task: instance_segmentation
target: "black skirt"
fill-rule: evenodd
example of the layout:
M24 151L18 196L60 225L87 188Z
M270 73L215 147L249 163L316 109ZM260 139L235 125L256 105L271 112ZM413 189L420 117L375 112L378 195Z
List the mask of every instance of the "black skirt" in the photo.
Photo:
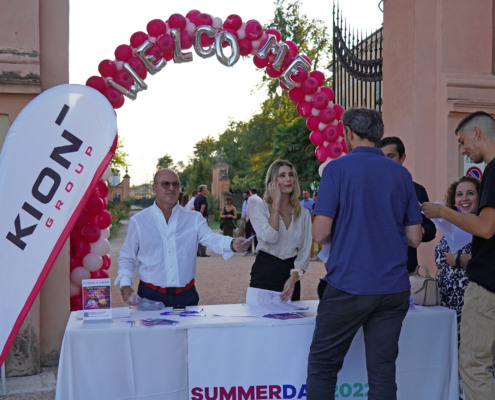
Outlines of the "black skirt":
M295 257L283 260L263 251L259 251L255 261L252 267L250 287L280 292L282 292L285 284L290 276L290 270L294 268ZM296 301L300 300L300 283L298 280L295 285L294 291L291 300Z

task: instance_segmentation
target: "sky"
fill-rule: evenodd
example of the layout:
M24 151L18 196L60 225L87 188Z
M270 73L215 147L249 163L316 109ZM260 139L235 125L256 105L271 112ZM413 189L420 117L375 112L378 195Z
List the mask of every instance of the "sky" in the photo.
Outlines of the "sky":
M265 93L255 89L263 74L253 65L252 56L246 60L241 59L232 67L225 67L214 57L202 60L192 49L193 61L189 63L175 64L171 60L158 74L145 78L149 89L139 92L135 101L126 98L124 106L117 111L119 136L124 142L125 151L129 154L131 186L151 181L159 157L169 154L175 162L182 161L186 163L193 154L193 145L210 134L215 138L226 129L228 120L247 120L260 109L260 105L266 97ZM271 0L259 0L239 1L216 0L209 2L197 0L184 0L180 2L161 0L70 0L70 13L69 82L75 84L84 84L89 77L98 74L98 64L105 59L114 60L114 49L121 44L129 44L129 38L136 31L145 31L148 21L159 18L165 21L171 14L178 13L186 15L188 11L196 9L224 20L229 14L239 14L244 21L255 19L264 24L272 18L275 8ZM340 0L340 7L349 24L368 32L379 28L384 17L378 6L379 0ZM332 0L301 0L303 13L310 19L317 18L323 20L330 31L332 26Z

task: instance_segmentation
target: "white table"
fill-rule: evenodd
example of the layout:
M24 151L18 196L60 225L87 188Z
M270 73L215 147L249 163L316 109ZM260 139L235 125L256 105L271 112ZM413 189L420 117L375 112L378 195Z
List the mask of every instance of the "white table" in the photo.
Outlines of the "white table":
M72 313L68 323L61 352L56 394L57 400L76 399L178 399L205 400L206 389L210 398L217 392L216 400L236 392L253 393L255 398L304 398L307 358L314 328L314 318L284 321L262 318L214 317L221 309L239 310L242 305L204 306L207 317L161 317L158 312L145 312L131 311L131 319L148 318L167 318L180 321L179 325L147 328L131 328L119 318L109 323L85 324ZM455 312L441 307L418 307L409 312L404 322L399 344L400 350L397 366L398 400L458 400L457 333ZM363 336L360 330L353 343L339 375L337 391L340 398L365 396L367 390ZM318 301L301 302L315 312Z

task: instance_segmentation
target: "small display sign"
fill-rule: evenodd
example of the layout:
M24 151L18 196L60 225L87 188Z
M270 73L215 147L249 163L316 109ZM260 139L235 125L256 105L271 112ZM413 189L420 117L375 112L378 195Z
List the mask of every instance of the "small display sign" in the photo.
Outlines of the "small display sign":
M82 291L83 313L83 320L103 320L112 319L111 298L111 283L109 278L104 279L90 279L82 280Z

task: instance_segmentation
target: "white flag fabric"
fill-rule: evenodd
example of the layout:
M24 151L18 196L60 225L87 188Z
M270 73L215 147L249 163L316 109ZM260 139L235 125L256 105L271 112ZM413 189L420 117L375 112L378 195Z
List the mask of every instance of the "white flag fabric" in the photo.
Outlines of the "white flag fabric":
M72 84L58 86L44 92L31 101L20 113L9 131L0 155L0 366L4 361L8 352L47 275L78 218L95 185L110 162L116 147L117 129L115 112L106 98L96 90L86 86Z

